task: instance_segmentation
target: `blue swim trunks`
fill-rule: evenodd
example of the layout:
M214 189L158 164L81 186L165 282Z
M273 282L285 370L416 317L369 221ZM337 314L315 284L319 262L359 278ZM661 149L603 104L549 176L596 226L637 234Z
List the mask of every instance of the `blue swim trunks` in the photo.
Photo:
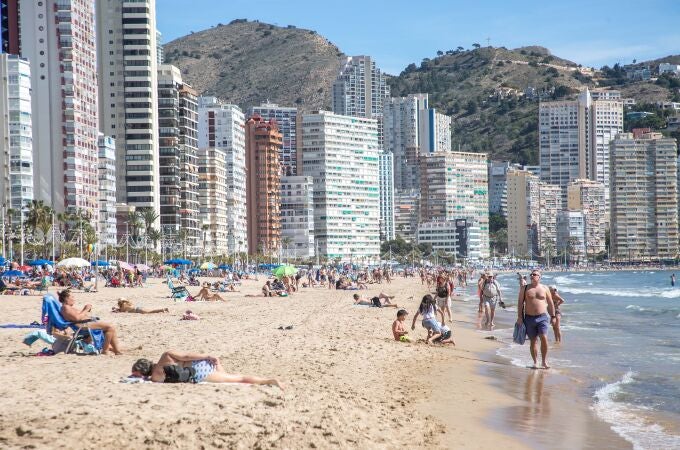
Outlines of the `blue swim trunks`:
M546 313L539 315L525 315L524 322L526 329L527 334L530 339L532 339L541 334L547 334L550 322L549 317Z

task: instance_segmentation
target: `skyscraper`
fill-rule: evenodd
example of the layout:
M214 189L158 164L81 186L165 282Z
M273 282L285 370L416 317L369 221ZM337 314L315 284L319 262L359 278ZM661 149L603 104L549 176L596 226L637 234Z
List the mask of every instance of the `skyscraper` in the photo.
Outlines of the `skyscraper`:
M94 0L21 0L19 4L20 16L20 53L31 62L34 182L34 197L59 211L84 211L95 222L99 205L98 178L98 82L96 70L97 56L95 41L95 20Z
M202 247L206 254L220 256L230 253L229 246L228 226L230 213L229 206L229 192L227 168L227 152L223 149L215 147L198 149L199 193L200 212L202 235Z
M99 202L99 224L98 228L99 238L99 242L104 245L113 246L117 244L116 196L115 152L116 153L115 141L111 138L100 133L98 138L99 152L98 158Z
M380 212L380 235L381 241L391 240L395 239L394 195L393 156L391 153L381 152L379 156Z
M298 150L302 152L304 175L314 177L314 212L315 234L320 255L333 259L350 260L369 260L379 257L379 229L380 209L379 176L379 144L376 120L345 116L323 111L303 115L301 124L302 134L298 136Z
M349 56L343 65L337 78L332 87L332 109L335 114L373 119L378 121L379 143L382 147L383 139L382 121L384 100L390 96L390 88L383 73L376 65L370 56Z
M313 178L305 176L282 176L281 181L281 229L283 256L287 258L307 258L315 255L313 189Z
M420 153L451 152L451 117L438 112L435 108L427 108L429 109L419 111L419 143Z
M659 133L650 132L635 138L632 133L620 133L611 144L611 182L610 186L611 198L611 257L620 260L637 260L649 258L676 258L678 251L677 145L675 139L665 138Z
M588 255L596 255L606 250L605 245L605 231L608 220L606 219L605 198L605 184L590 180L577 179L573 181L568 185L567 196L567 208L571 210L578 210L583 213L585 224L585 240L586 250Z
M281 249L281 165L279 159L279 151L282 144L282 136L275 121L262 119L258 114L246 120L245 131L246 138L247 196L248 248L253 255L259 251L263 254L270 255L277 254Z
M301 156L297 152L297 122L298 112L297 108L280 106L276 104L266 102L260 105L249 108L247 116L251 117L257 114L265 120L275 120L282 135L282 145L279 152L279 159L283 169L282 175L298 175L300 171L301 161Z
M151 208L160 214L158 125L157 104L157 36L155 8L155 0L136 0L132 2L116 0L97 0L97 34L99 91L100 131L116 139L117 200L139 208Z
M479 248L474 250L484 259L490 256L489 242L489 225L487 155L479 153L457 152L437 152L420 156L421 189L420 222L436 221L450 221L464 218L479 227L480 233Z
M246 201L246 164L245 141L245 117L239 107L235 105L221 103L214 97L199 97L198 144L201 150L216 148L224 151L226 180L227 221L225 233L229 253L248 251L247 234ZM217 232L222 233L221 226L217 221Z
M33 199L34 186L32 129L31 84L30 65L28 61L16 55L0 54L0 117L5 118L0 124L0 154L2 158L0 162L0 194L2 198L2 205L24 215L23 207ZM18 214L12 217L14 221L20 222Z

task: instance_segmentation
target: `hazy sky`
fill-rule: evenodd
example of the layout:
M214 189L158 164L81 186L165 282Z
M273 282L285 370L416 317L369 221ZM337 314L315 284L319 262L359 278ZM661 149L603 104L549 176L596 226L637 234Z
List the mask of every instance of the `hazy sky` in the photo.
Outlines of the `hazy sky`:
M557 56L595 67L657 58L671 54L680 54L680 0L545 0L541 1L517 0L314 0L156 0L158 26L166 42L194 31L198 31L239 18L316 30L335 44L348 55L364 54L373 56L384 71L396 75L411 62L419 63L423 58L435 56L437 50L455 49L459 45L469 49L474 42L486 45L488 37L491 45L512 48L528 45L543 45Z

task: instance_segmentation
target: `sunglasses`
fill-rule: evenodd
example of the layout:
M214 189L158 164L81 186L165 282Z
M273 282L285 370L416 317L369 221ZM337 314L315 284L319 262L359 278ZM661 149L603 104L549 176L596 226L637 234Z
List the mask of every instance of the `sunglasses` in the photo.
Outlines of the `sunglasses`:
M540 278L540 274L536 273L532 273L531 276L539 276Z

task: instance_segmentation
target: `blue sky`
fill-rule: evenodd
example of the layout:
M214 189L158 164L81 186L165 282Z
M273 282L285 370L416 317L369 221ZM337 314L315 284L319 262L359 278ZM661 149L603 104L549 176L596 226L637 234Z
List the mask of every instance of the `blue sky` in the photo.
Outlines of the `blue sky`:
M512 48L528 45L543 45L557 56L595 67L657 58L671 54L680 54L680 0L559 0L530 1L526 0L484 0L470 1L448 0L222 0L157 0L157 26L163 34L163 42L241 17L283 26L290 25L315 30L330 40L348 55L368 54L374 57L381 68L388 73L397 74L411 62L419 63L424 57L433 57L437 50L455 49L459 45L469 49L474 42L486 45L488 37L491 45Z

